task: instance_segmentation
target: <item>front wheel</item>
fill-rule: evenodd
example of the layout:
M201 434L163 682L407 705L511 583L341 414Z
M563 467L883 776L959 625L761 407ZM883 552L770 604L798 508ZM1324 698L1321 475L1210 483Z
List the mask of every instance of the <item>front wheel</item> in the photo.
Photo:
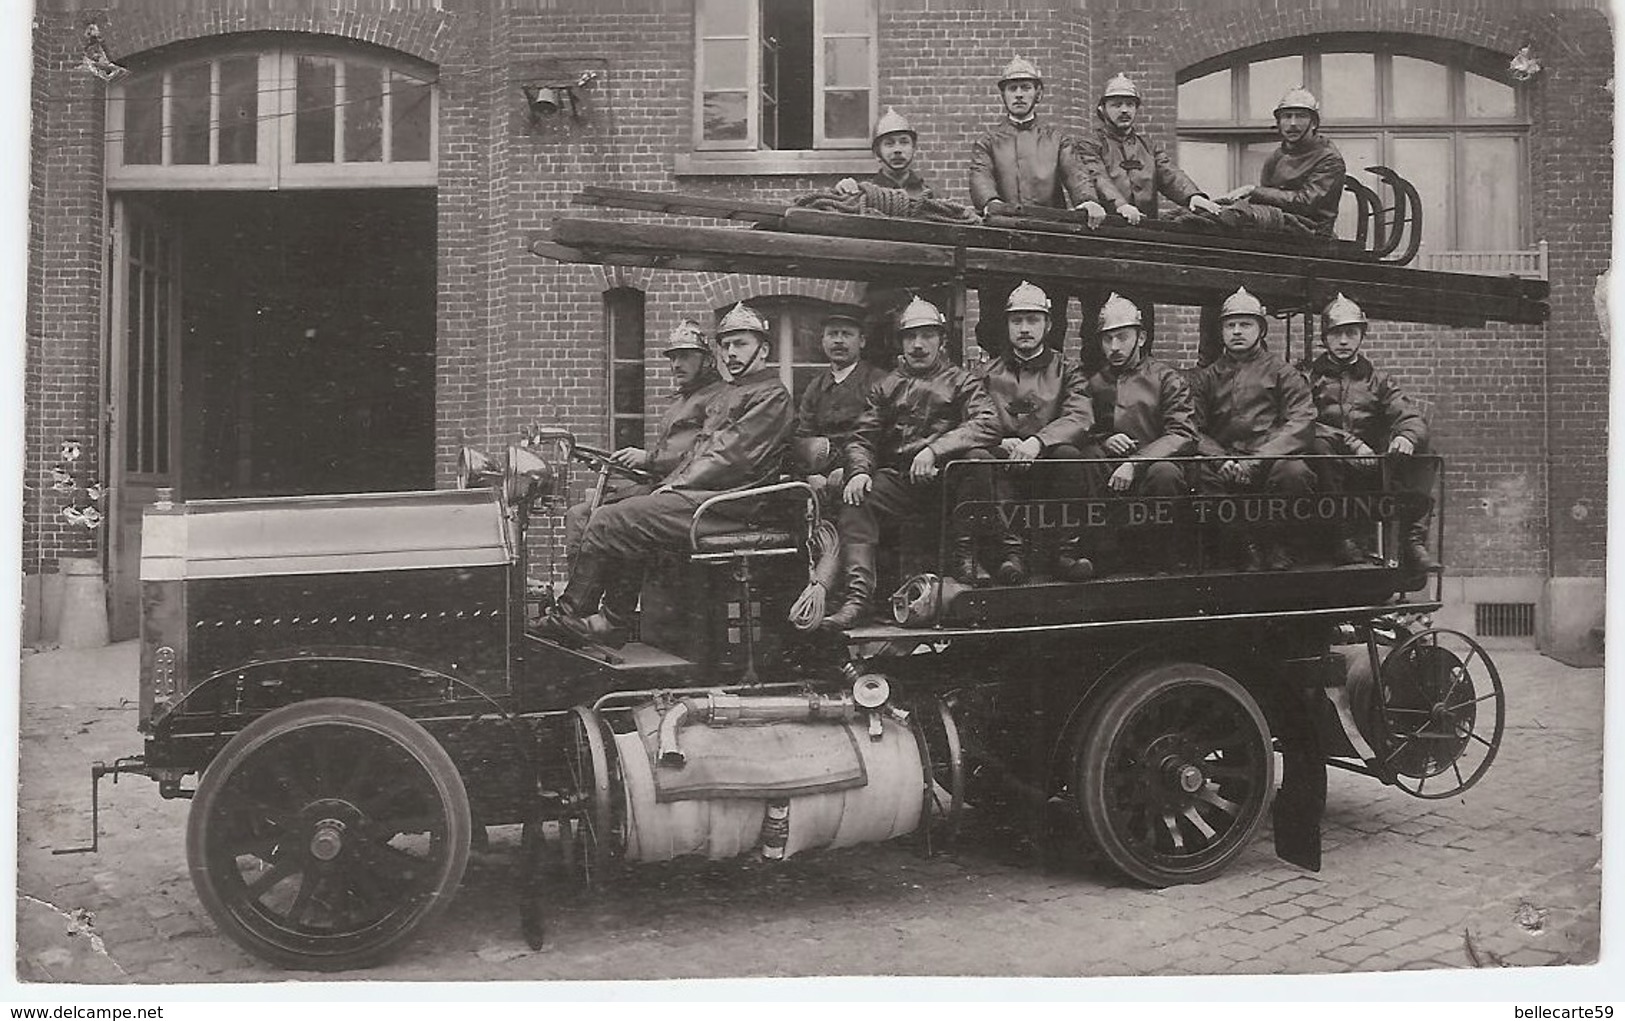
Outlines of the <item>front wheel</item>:
M1131 878L1154 887L1203 882L1218 874L1243 850L1265 818L1274 787L1275 762L1269 727L1257 702L1240 683L1222 672L1197 664L1179 663L1151 667L1133 676L1108 693L1081 730L1073 761L1082 823L1110 862Z
M418 724L390 708L354 699L326 698L286 706L261 717L233 738L203 774L188 819L187 850L190 872L201 901L222 931L250 952L281 967L333 971L370 966L388 957L447 906L468 862L471 828L469 803L461 777L446 751Z

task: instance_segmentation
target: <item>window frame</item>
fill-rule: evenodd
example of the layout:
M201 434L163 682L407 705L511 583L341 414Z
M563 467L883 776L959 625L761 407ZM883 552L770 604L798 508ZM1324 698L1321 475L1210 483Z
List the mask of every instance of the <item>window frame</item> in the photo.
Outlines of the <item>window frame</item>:
M749 18L742 37L737 31L715 32L706 23L705 0L696 0L694 7L694 52L690 152L678 156L678 174L754 173L747 165L759 162L767 173L808 173L805 162L831 163L831 168L819 167L815 172L860 172L871 165L868 137L829 140L824 128L825 94L829 87L824 66L825 0L812 0L812 149L764 149L761 139L761 4L767 0L748 0ZM744 38L747 56L746 87L746 138L742 140L707 140L704 135L705 43L707 39L733 39ZM868 38L868 125L875 123L879 108L879 20L876 0L864 0L869 31L864 35L849 32L835 33L832 38Z
M624 445L646 446L649 440L648 425L651 418L650 407L652 396L648 375L650 367L646 351L648 314L646 292L634 287L620 286L603 291L605 370L605 402L607 443L612 450ZM617 405L618 375L623 372L634 375L638 381L639 405L636 411L620 409ZM636 355L623 356L618 353L624 321L634 308L639 328L634 335ZM620 425L637 422L637 429L628 434L639 437L635 443L622 445Z
M265 190L346 187L435 187L438 176L439 124L439 92L435 68L399 55L342 44L303 41L247 44L189 51L136 73L141 76L160 75L160 163L124 164L125 98L131 79L111 84L107 90L105 162L106 187L110 189ZM301 56L335 61L334 161L296 163L297 69ZM255 163L219 164L221 62L250 55L257 59ZM344 110L341 83L345 64L365 64L381 69L380 160L343 162ZM201 63L210 65L209 164L176 164L172 162L174 73ZM394 83L398 73L428 88L428 151L426 160L394 161L392 149Z
M1373 117L1337 118L1321 129L1334 143L1341 137L1376 138L1379 159L1393 164L1396 139L1448 138L1452 162L1448 172L1452 190L1447 203L1449 244L1429 254L1462 251L1462 226L1468 215L1464 140L1471 137L1510 138L1514 143L1520 201L1516 219L1516 251L1530 246L1533 220L1529 184L1530 97L1479 51L1458 45L1430 47L1407 41L1360 35L1327 38L1320 46L1308 47L1319 40L1287 40L1228 54L1187 68L1177 76L1180 87L1219 71L1229 71L1231 117L1226 120L1176 118L1176 138L1181 142L1224 142L1228 147L1229 182L1241 183L1246 145L1278 140L1272 125L1246 118L1251 66L1258 62L1292 55L1302 59L1304 84L1318 96L1323 95L1321 58L1327 54L1355 53L1372 55L1377 93ZM1394 111L1395 97L1393 63L1395 56L1423 60L1445 68L1449 92L1449 113L1443 117L1400 118ZM1466 98L1468 74L1475 74L1513 89L1514 111L1511 116L1469 117Z

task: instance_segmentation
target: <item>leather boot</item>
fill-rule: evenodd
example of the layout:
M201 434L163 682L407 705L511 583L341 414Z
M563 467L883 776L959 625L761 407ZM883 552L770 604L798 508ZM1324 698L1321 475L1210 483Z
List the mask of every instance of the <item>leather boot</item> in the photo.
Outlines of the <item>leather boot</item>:
M1081 555L1079 537L1073 535L1062 540L1057 550L1055 561L1055 573L1058 579L1067 582L1080 582L1092 578L1096 572L1094 563L1088 558Z
M845 592L843 605L832 614L826 615L821 626L829 630L844 630L855 626L868 618L875 588L875 547L870 544L846 544L842 549L845 571Z
M966 533L954 536L948 568L953 577L969 586L975 584L978 572L976 540L974 535Z
M585 641L596 641L585 619L590 614L595 612L604 593L609 559L593 552L579 551L576 557L569 581L557 604L549 609L538 622L537 629L543 636L575 645Z
M1025 561L1025 545L1019 536L1007 534L1001 537L1001 559L993 573L999 584L1007 586L1021 585L1027 581L1028 573Z
M634 565L621 562L611 566L607 573L600 612L592 614L585 619L587 634L593 642L612 648L619 648L625 645L636 614L636 609L642 586L642 573Z
M1406 540L1402 546L1402 565L1406 570L1425 573L1437 570L1440 566L1427 547L1428 527L1426 522L1419 521L1414 523L1408 528Z

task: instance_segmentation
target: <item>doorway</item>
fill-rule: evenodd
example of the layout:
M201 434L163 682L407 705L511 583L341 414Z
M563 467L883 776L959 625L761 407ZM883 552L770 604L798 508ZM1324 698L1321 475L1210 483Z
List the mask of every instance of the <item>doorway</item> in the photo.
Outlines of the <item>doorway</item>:
M110 392L115 511L109 568L114 636L133 636L138 625L140 515L160 486L172 487L176 500L424 489L433 488L436 265L435 193L432 188L304 191L127 193L116 196Z

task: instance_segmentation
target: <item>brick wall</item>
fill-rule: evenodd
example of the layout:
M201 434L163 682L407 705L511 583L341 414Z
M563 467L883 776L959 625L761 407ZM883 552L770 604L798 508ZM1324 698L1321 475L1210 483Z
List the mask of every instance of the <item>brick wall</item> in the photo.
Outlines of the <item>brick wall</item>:
M1522 573L1600 574L1604 535L1606 347L1592 312L1593 279L1607 264L1610 229L1611 33L1593 3L1526 6L1387 0L1257 3L1180 0L880 0L880 104L897 106L921 131L920 169L939 191L963 200L968 143L1000 114L992 79L1017 52L1037 61L1048 76L1044 110L1074 131L1090 124L1093 99L1109 74L1128 70L1145 93L1144 123L1166 139L1173 135L1176 75L1195 63L1266 41L1328 31L1413 32L1510 53L1529 39L1548 68L1532 88L1533 238L1551 242L1553 317L1546 329L1447 330L1374 323L1370 352L1434 405L1434 427L1451 460L1452 566L1469 573ZM554 264L527 254L524 242L562 212L584 183L782 199L832 182L834 177L677 177L674 161L690 147L694 22L686 0L442 0L348 0L344 3L253 0L122 0L101 13L114 56L161 58L165 45L237 31L290 30L370 41L431 61L440 68L436 462L444 485L461 444L497 447L528 422L549 418L602 442L607 418L604 289L631 285L647 292L648 394L664 393L663 338L679 316L707 312L747 292L806 293L806 282L725 280L684 273ZM66 434L85 440L95 464L100 356L103 85L74 68L85 10L69 0L50 0L41 7L36 40L28 327L28 467L24 545L28 570L64 551L91 548L92 536L67 529L38 478ZM531 124L519 83L563 63L605 71L581 125ZM1159 352L1175 361L1188 361L1195 347L1190 317L1169 309L1160 319ZM638 220L643 214L596 210L592 215Z

